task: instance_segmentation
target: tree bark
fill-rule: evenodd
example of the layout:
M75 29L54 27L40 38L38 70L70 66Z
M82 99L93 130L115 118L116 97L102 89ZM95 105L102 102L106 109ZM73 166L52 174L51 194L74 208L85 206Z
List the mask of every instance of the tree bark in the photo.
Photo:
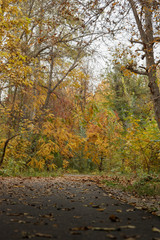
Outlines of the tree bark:
M0 161L0 167L3 163L6 151L7 146L10 140L11 140L20 134L17 134L7 139L4 144L2 155Z
M160 93L158 85L157 76L156 65L154 57L154 48L153 50L154 42L153 30L152 19L152 13L151 9L146 7L145 10L145 14L146 32L147 42L145 51L146 57L146 65L148 72L149 83L148 86L150 87L150 91L152 96L152 99L154 104L154 108L155 116L159 129L160 129Z

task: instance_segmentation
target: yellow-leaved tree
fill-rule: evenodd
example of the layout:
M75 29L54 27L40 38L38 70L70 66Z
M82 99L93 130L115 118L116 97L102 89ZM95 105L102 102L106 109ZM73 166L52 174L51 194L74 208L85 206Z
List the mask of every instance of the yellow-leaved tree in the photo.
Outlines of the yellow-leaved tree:
M23 117L23 96L26 89L30 87L30 81L31 67L27 65L28 60L27 56L22 52L21 45L21 36L22 32L30 33L28 29L29 23L29 19L24 17L21 10L18 5L17 1L11 0L2 1L0 3L0 70L1 74L0 85L0 104L1 124L1 153L0 166L3 162L3 161L8 143L19 135L23 134L24 129L22 121Z

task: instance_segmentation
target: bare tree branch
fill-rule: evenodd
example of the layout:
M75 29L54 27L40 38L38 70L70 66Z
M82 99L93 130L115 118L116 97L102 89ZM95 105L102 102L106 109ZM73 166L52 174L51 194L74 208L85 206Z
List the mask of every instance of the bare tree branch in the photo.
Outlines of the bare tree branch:
M131 43L135 43L144 45L144 43L138 40L130 40Z
M46 45L48 46L43 47L40 49L36 51L34 51L30 53L29 52L29 56L34 57L34 58L38 57L39 54L47 49L51 47L51 45Z
M153 43L160 42L160 37L154 37L153 42Z
M8 85L4 87L2 87L1 86L0 91L10 87L13 87L15 85Z
M65 74L57 83L52 89L51 92L52 94L53 92L63 81L68 75L78 64L76 64L78 60L78 58L76 58L74 62Z
M160 59L157 63L156 61L156 65L157 67L160 63Z
M0 103L3 108L5 108L5 107L1 100L0 99Z
M132 72L140 75L144 75L148 76L148 72L146 71L141 71L137 69L135 69L131 66L126 66L126 69L130 70Z
M134 14L137 25L138 28L142 39L144 42L145 44L146 42L146 35L143 29L142 23L139 18L135 4L136 3L132 0L128 0L132 8L133 14Z

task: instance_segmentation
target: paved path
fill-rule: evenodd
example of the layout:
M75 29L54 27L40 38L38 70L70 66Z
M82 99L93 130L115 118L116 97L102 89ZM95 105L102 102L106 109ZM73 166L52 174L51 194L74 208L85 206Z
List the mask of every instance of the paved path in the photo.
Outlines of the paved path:
M83 181L83 176L81 181L73 181L69 176L65 178L47 178L32 178L28 179L20 178L0 178L0 240L7 240L32 239L39 240L53 239L68 240L90 240L123 239L133 240L135 239L148 240L160 240L160 218L152 215L144 211L111 198L101 189L93 183L88 181Z

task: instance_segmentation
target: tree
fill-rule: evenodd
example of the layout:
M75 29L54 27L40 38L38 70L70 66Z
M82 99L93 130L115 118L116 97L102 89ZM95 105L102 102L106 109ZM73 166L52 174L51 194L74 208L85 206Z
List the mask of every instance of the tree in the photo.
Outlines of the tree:
M159 28L160 20L159 18L160 4L159 0L127 0L119 1L115 0L99 1L88 1L88 5L90 6L90 12L97 12L97 20L99 23L100 32L102 35L102 32L107 35L107 39L104 38L102 39L110 45L108 37L110 34L113 42L115 38L120 42L122 41L124 44L124 39L128 40L132 43L133 49L133 56L140 55L142 59L146 60L143 66L139 66L138 61L141 59L136 59L127 64L126 68L133 72L137 74L148 76L150 92L151 94L154 107L155 117L160 130L160 93L157 78L157 68L160 63L160 59L156 59L156 48L157 50L160 43L160 33ZM126 47L129 51L129 44L125 42Z
M20 120L22 117L21 107L18 108L17 96L20 96L25 86L27 86L29 83L27 76L29 75L31 70L29 66L27 66L27 60L25 55L21 52L20 43L19 33L24 30L27 31L29 23L27 19L23 17L21 10L17 7L16 1L9 0L7 1L2 1L0 5L0 9L1 13L0 18L1 21L0 26L0 76L1 74L0 85L1 93L2 95L0 104L1 104L0 108L1 112L2 137L4 141L4 144L1 157L0 164L1 165L3 161L8 143L20 134L18 132L20 124ZM19 102L20 106L22 104Z
M132 43L137 43L142 45L142 50L144 53L143 57L147 58L146 59L146 66L144 67L144 71L140 71L134 68L134 66L130 65L128 67L131 71L136 73L138 74L147 75L149 80L149 82L148 86L150 87L150 91L151 93L154 106L155 117L159 128L160 128L160 93L157 78L157 67L160 62L159 59L156 63L155 56L155 47L159 42L160 44L160 34L159 27L158 27L160 22L159 17L160 5L159 1L155 0L145 0L147 1L139 0L136 1L132 0L128 0L132 9L135 20L137 27L139 38L140 39L131 39Z
M0 67L1 72L0 89L2 97L0 102L1 106L1 112L3 127L3 138L4 146L2 152L1 164L4 158L6 149L9 142L18 135L25 136L24 132L29 132L34 145L35 137L33 129L39 130L38 136L48 113L53 112L49 107L51 97L66 79L73 69L77 67L78 63L88 51L90 45L93 40L93 36L89 36L90 32L87 25L84 24L84 14L80 14L78 7L74 1L55 1L39 0L23 0L21 1L10 0L0 3L1 16L0 47L1 52Z
M116 49L115 56L115 61L112 69L106 76L109 86L105 89L103 94L108 98L108 91L112 91L112 96L109 102L112 108L117 112L119 117L122 122L125 129L127 128L130 121L131 116L135 118L135 119L139 119L142 125L146 123L147 120L153 116L152 103L150 99L149 93L148 82L147 76L140 76L131 72L127 70L125 66L127 62L131 62L133 60L128 60L124 53L123 49ZM118 54L119 56L120 53L123 57L119 58Z

